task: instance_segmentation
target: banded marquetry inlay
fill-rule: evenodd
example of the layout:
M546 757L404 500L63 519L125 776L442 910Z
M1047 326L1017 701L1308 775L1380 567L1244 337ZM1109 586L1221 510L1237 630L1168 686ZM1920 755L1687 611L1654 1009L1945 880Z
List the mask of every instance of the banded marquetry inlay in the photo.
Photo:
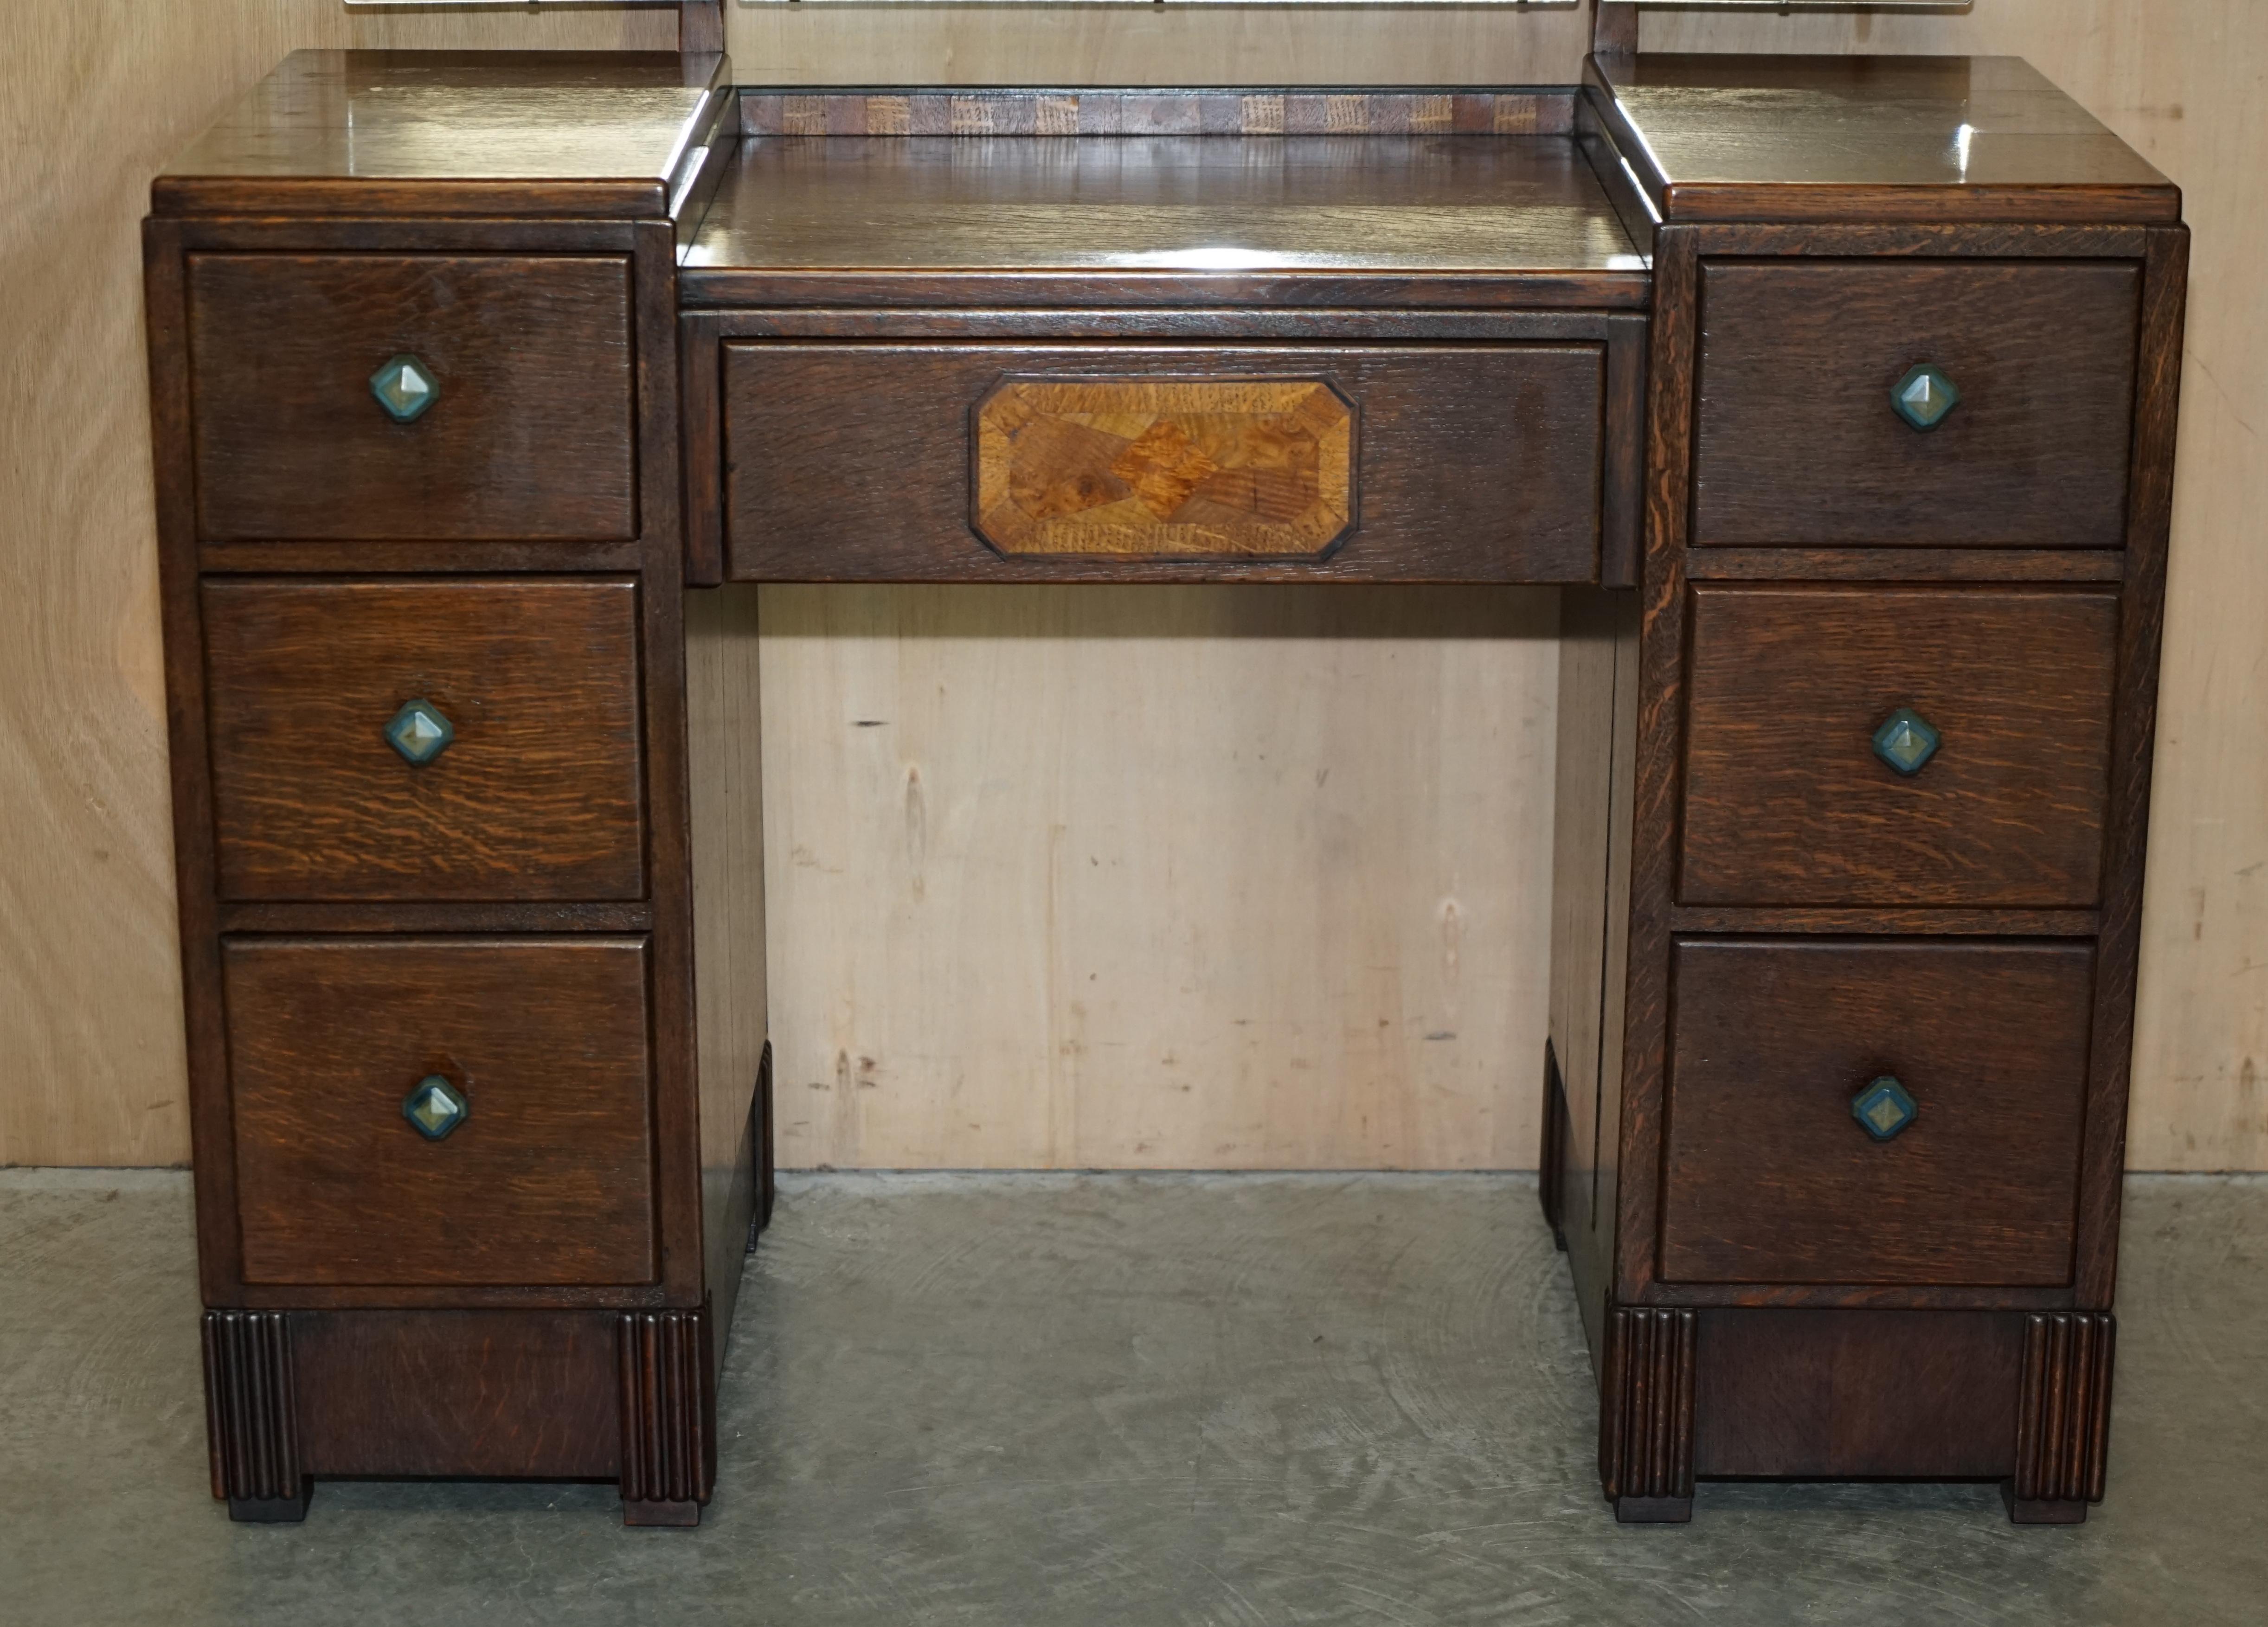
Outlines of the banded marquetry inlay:
M1008 556L1145 558L1319 558L1351 529L1355 508L1353 460L1356 409L1322 379L1248 378L1215 379L1006 379L982 402L976 416L976 528L989 543Z

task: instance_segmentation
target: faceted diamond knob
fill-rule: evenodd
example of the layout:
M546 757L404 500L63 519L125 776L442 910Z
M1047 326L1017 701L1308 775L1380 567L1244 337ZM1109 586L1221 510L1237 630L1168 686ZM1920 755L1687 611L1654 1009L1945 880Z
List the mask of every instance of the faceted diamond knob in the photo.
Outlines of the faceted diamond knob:
M1933 364L1922 364L1909 370L1891 390L1891 403L1897 415L1916 430L1926 431L1937 427L1961 401L1960 393L1947 376Z
M380 405L397 423L407 423L417 419L438 400L439 386L431 369L416 357L406 354L394 356L370 378L371 391Z
M466 1095L444 1076L437 1074L423 1079L403 1101L401 1114L418 1132L430 1140L438 1141L446 1137L469 1116L469 1103Z
M400 709L383 731L387 740L404 759L415 765L423 765L438 756L453 740L453 727L449 719L428 701L420 698L409 701Z
M1898 708L1875 731L1871 740L1876 756L1900 775L1910 777L1918 773L1936 754L1942 740L1940 732L1911 708Z
M1876 1078L1851 1100L1851 1114L1874 1140L1890 1141L1910 1126L1918 1115L1918 1104L1895 1076L1885 1075Z

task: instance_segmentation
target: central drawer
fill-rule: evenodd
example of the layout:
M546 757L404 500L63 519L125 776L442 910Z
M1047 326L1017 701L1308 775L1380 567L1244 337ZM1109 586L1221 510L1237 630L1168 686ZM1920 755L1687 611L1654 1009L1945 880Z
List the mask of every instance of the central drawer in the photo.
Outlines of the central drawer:
M908 345L747 342L725 344L722 369L728 573L736 579L998 580L1169 575L1177 565L1379 580L1579 582L1598 579L1602 506L1606 345L1583 342L1361 346Z

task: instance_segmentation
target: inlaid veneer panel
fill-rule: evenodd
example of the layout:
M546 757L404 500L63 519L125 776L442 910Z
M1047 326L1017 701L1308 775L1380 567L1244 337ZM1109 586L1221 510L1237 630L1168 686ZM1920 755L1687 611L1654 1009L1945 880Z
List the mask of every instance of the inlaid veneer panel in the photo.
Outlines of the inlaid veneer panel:
M1350 529L1353 521L1354 409L1328 382L1314 379L1184 380L1099 379L1079 381L1011 379L989 395L976 413L976 522L980 536L1005 555L1138 557L1319 557Z

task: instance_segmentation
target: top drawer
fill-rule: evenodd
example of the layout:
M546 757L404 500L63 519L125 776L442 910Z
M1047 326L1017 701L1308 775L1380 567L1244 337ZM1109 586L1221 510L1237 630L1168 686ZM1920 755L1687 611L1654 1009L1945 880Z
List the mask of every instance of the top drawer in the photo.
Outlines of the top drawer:
M2139 314L2139 267L2129 261L1726 261L1704 266L1693 536L1697 545L2117 547L2124 542ZM1913 428L1893 407L1893 390L1916 367L1937 368L1959 397L1932 429Z
M626 540L636 536L630 267L623 257L191 254L187 265L199 531L206 540ZM409 357L436 391L409 422L398 421L379 400L372 380L397 357Z

